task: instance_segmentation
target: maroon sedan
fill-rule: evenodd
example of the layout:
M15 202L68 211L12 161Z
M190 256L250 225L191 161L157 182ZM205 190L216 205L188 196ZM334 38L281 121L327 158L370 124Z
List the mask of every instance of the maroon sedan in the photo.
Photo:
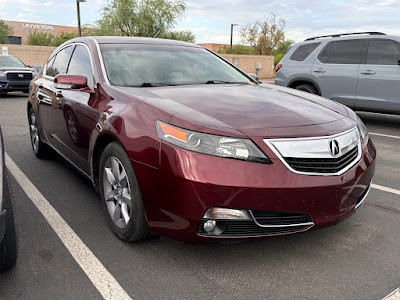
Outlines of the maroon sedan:
M299 232L336 223L356 211L363 203L368 193L374 172L376 151L362 122L351 109L327 99L291 89L259 83L217 55L199 46L170 40L122 37L85 37L71 40L57 48L51 55L37 78L33 80L27 109L33 150L38 157L43 157L52 148L90 179L100 195L112 229L123 240L129 242L140 241L150 234L166 236L181 241L244 238L277 235Z

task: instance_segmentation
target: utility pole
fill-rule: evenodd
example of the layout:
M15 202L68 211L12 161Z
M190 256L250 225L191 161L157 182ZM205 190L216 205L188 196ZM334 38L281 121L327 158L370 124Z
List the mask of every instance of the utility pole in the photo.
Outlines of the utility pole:
M232 54L232 50L233 38L233 28L234 26L238 26L240 24L231 24L231 33L230 48L230 54Z
M76 0L77 8L77 13L78 29L78 33L80 37L82 36L81 33L81 28L80 13L80 7L79 3L82 2L86 2L86 0Z

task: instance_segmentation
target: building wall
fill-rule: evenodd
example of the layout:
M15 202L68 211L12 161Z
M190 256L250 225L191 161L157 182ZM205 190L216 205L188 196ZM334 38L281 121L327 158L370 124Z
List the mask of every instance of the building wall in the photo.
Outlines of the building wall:
M246 55L224 54L219 54L224 58L234 64L242 70L247 73L257 73L260 80L261 79L269 79L273 78L274 70L274 56L252 55ZM257 63L261 63L262 68L257 71L256 66Z
M35 30L39 32L52 33L50 34L56 35L61 32L78 32L77 27L66 26L46 24L36 23L22 22L3 20L5 24L10 26L13 30L12 36L17 36L22 38L22 44L26 44L28 35L30 31L34 31Z
M6 45L0 45L0 47L4 46L8 48L8 54L16 57L26 64L31 66L36 65L43 65L47 60L50 55L57 47L38 46L24 45L12 45L8 44Z
M223 44L209 43L206 43L202 44L197 44L212 51L216 52L220 50L226 46L228 47L231 45Z

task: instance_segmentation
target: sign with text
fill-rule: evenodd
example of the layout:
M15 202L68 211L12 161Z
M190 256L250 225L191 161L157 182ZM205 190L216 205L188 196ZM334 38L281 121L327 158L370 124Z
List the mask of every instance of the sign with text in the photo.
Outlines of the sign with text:
M8 47L4 46L2 46L2 50L1 54L4 55L8 55Z
M22 24L22 27L26 29L30 29L45 30L55 31L55 30L54 26L49 25L37 24L29 23L26 23Z

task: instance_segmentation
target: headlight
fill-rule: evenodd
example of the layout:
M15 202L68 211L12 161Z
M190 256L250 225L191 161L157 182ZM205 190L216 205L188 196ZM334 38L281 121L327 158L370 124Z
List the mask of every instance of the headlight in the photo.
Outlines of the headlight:
M269 159L251 140L247 139L236 138L209 134L192 131L180 128L160 121L156 121L156 126L159 137L163 140L167 142L182 148L188 150L209 155L235 159L253 162L269 164L272 162Z
M2 71L0 71L0 77L4 77L5 78L6 77L6 73Z
M357 125L361 135L363 141L367 136L368 134L368 131L362 120L357 116Z

